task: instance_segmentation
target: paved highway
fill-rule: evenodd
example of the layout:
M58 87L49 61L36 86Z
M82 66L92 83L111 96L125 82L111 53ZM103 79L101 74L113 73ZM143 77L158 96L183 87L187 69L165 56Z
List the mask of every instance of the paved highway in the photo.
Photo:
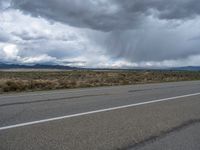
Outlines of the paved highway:
M142 146L137 148L137 149L140 150L200 150L200 122L196 122L194 123L192 125L192 123L178 129L176 131L172 132L169 133L159 139L152 141L152 140L148 142ZM134 150L136 149L136 146L135 148L131 148Z
M40 149L44 150L73 149L80 150L85 149L89 150L100 149L151 149L164 149L162 142L174 147L170 149L182 149L178 146L183 140L183 145L191 145L191 140L185 140L183 136L186 132L188 136L198 140L200 136L198 132L193 136L194 131L199 128L200 116L200 81L192 81L190 82L181 82L125 86L93 88L87 89L63 90L56 91L3 95L0 96L0 150L24 150L31 149L36 150ZM171 139L170 137L174 137L177 141L172 145L169 144ZM192 150L198 147L198 141L195 146Z

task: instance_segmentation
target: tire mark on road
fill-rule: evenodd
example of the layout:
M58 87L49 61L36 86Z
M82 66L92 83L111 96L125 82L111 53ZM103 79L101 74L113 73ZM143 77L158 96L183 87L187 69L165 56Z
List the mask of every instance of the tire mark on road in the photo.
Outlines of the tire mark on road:
M60 101L72 99L82 98L89 97L95 97L109 95L111 94L103 93L105 94L88 95L77 96L67 97L52 99L39 100L31 101L25 101L10 103L1 104L0 107L10 106L15 105L30 104L37 103L45 102Z
M198 124L200 123L200 119L194 119L184 122L180 125L172 128L166 131L161 131L160 134L156 135L153 135L137 143L135 143L126 147L122 148L117 149L119 150L138 150L145 145L149 144L160 139L165 137L175 132L178 132L185 129L186 128L193 125Z

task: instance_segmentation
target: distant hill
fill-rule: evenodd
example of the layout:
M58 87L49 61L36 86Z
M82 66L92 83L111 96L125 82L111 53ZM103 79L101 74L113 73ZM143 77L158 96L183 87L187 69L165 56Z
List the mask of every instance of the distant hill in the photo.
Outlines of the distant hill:
M180 67L170 68L170 70L174 70L185 71L200 71L200 66L186 66L184 67Z
M55 69L70 70L74 70L79 69L79 68L67 66L57 65L48 65L42 64L28 65L12 64L10 64L0 63L0 69Z
M153 69L147 68L142 68L126 69L116 69L108 68L110 69L102 68L80 68L67 66L59 65L51 65L43 64L27 65L15 64L11 64L1 63L0 61L0 69L50 69L67 70L83 70L81 69L92 70L104 71L115 70L145 70L161 70L166 71L166 70L183 71L200 71L200 66L192 66L178 67L170 68L160 69L162 68L158 69L152 68Z

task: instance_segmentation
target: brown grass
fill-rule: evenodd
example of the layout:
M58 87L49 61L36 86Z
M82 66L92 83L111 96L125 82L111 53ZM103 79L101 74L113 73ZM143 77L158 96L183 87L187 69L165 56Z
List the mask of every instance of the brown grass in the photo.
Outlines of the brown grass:
M162 82L179 81L196 80L200 80L200 72L191 72L159 71L100 71L69 71L63 72L64 71L60 72L0 72L0 93L7 92L33 91L44 90L58 89L75 88L91 87L102 86L126 85L132 84L151 83Z

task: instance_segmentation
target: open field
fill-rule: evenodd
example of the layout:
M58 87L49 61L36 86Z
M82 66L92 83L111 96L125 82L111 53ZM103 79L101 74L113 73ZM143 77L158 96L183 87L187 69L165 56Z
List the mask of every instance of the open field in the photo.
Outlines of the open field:
M10 92L31 91L47 90L56 89L78 88L89 87L105 86L124 85L148 83L181 81L196 80L200 80L200 72L173 71L52 71L46 72L40 71L14 72L10 72L0 71L0 93Z

